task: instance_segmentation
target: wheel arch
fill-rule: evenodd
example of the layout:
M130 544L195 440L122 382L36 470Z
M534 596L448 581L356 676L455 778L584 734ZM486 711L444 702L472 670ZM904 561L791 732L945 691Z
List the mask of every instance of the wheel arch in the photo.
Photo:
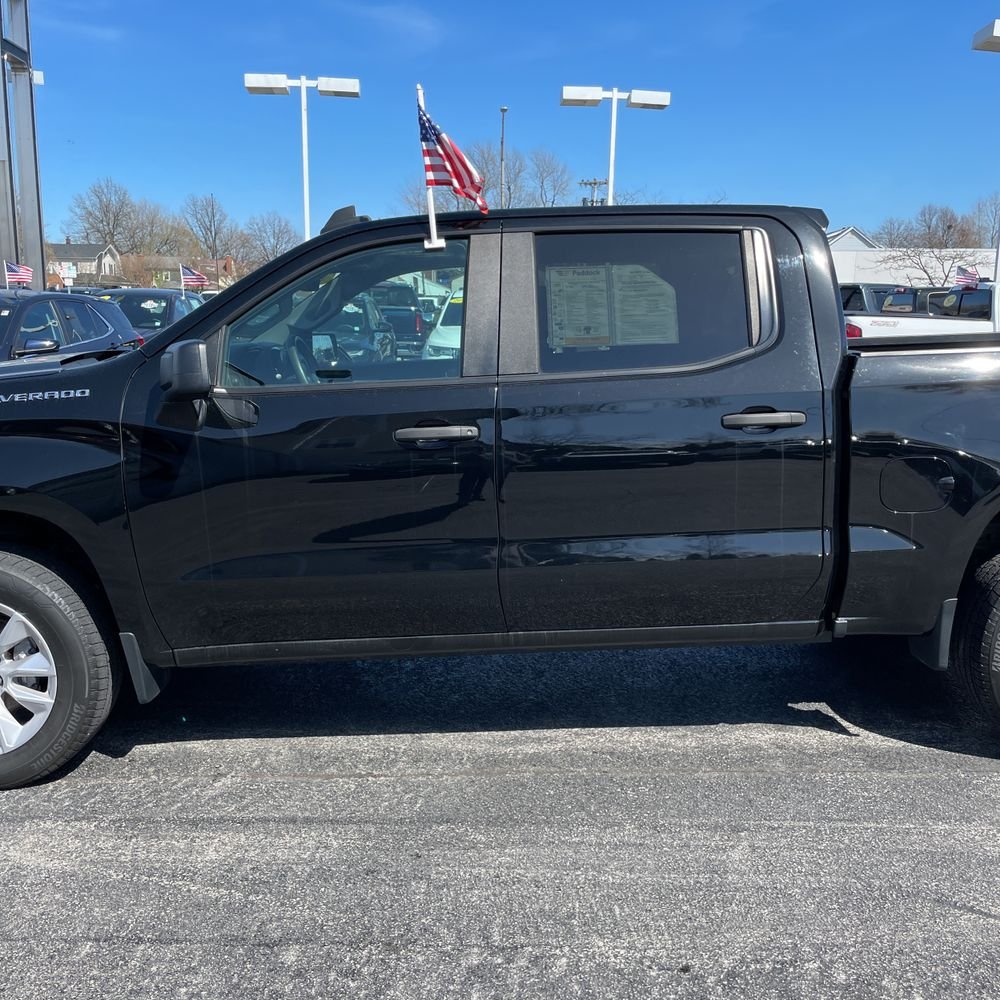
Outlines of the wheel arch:
M120 545L111 545L109 539L101 537L101 529L82 514L47 496L21 493L17 498L22 502L16 507L0 503L0 548L14 549L68 577L67 582L93 596L96 611L106 622L110 640L117 643L120 633L134 633L144 660L156 666L173 666L173 654L154 621L147 605L123 518Z

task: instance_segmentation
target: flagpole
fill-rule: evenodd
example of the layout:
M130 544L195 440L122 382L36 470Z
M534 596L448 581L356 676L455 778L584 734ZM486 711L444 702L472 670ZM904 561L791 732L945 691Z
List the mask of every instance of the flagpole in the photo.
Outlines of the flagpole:
M5 285L5 289L9 291L9 279L7 269L7 263L5 259L3 262L4 269Z
M445 241L438 236L436 218L433 187L427 184L426 189L429 222L430 238L424 242L425 249L444 249ZM425 110L423 87L419 82L416 86L418 106L421 110Z
M179 270L181 287L182 295L182 299L186 300L185 286L183 270L183 264L179 263Z

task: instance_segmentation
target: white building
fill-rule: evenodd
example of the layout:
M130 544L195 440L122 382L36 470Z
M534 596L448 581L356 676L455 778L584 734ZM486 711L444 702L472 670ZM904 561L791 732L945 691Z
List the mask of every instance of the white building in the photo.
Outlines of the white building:
M878 243L858 228L850 226L827 233L839 283L865 282L921 286L928 283L927 276L917 268L897 261L894 265L885 261L891 251ZM948 260L967 267L974 265L983 278L994 278L997 250L989 248L967 248L946 250ZM926 255L930 260L938 250L913 250L913 255Z

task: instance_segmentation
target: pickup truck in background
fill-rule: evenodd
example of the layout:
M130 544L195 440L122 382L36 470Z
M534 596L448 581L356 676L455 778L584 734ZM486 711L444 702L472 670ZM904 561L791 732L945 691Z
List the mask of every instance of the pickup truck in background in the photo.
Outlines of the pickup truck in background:
M962 334L983 334L997 332L993 318L997 315L997 287L992 283L984 283L974 288L929 289L897 288L884 295L878 316L845 312L847 323L846 331L848 339L874 336L903 338L917 336L941 337Z
M425 250L426 219L363 221L350 214L132 351L8 362L0 376L0 787L20 786L55 770L84 748L103 724L118 687L131 683L142 703L156 696L169 670L209 665L474 652L761 642L819 642L869 636L905 636L915 657L946 673L972 725L1000 726L1000 503L1000 343L980 335L848 341L822 212L782 207L716 205L517 210L440 216L443 249ZM345 308L391 279L416 272L465 290L455 355L375 362L318 358Z
M408 284L398 281L381 281L371 289L371 294L385 318L392 326L395 334L399 358L412 358L420 356L429 330L423 307L414 289Z
M854 314L859 313L876 314L880 312L883 301L887 295L896 290L901 290L900 286L895 284L875 283L841 283L839 287L844 314Z
M947 293L950 289L946 287L932 286L909 286L860 283L862 284L841 284L840 289L844 313L848 316L862 314L878 314L886 312L927 313L929 308L928 302L935 293Z

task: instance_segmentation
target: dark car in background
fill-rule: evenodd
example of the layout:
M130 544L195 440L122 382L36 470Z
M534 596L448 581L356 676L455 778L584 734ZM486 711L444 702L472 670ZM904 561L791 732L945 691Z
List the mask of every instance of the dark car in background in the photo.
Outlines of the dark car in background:
M58 292L9 291L0 291L0 361L47 353L70 353L82 350L108 350L138 346L142 340L132 328L122 311L113 303L85 296Z
M379 361L393 361L397 359L398 351L396 337L392 324L386 320L371 294L360 294L349 301L337 315L334 326L330 329L331 348L338 347L353 360L368 363ZM320 335L327 332L323 327L316 331Z
M386 281L377 283L371 290L371 294L386 320L393 326L399 357L413 358L420 357L430 327L425 319L424 310L414 289L407 284L396 281Z
M164 329L195 310L204 300L196 293L174 289L145 288L109 289L97 298L113 303L122 310L131 326L146 337Z

